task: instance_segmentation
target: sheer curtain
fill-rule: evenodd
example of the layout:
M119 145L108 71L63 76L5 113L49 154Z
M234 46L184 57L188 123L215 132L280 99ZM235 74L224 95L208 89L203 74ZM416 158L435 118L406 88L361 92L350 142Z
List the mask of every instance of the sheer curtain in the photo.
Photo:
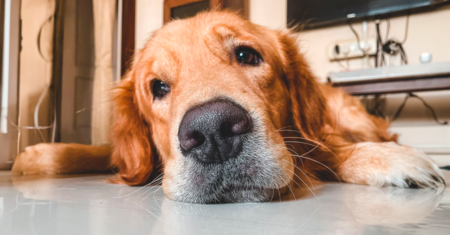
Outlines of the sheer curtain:
M109 136L109 131L111 120L111 96L110 96L113 79L113 68L112 64L113 48L113 37L114 21L116 9L116 0L93 0L94 21L95 53L95 70L93 90L93 105L91 126L92 130L91 136L93 145L101 145L110 143Z
M25 147L39 143L52 142L51 133L53 114L49 97L49 93L52 77L54 18L56 4L55 0L22 0L20 5L21 25L21 35L22 39L21 44L19 74L19 110L18 125L14 124L14 129L17 128L19 136L17 153L22 152ZM14 3L15 0L9 1Z

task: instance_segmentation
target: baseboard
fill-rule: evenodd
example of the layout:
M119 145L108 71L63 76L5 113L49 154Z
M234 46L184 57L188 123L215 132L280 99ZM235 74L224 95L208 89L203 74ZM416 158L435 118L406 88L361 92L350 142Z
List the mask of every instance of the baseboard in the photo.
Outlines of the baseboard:
M428 156L434 160L439 167L448 166L450 166L450 154L448 155L442 155L428 154Z
M416 148L428 154L435 154L450 155L450 126L440 126L414 126L390 127L390 132L399 134L399 143L411 146Z

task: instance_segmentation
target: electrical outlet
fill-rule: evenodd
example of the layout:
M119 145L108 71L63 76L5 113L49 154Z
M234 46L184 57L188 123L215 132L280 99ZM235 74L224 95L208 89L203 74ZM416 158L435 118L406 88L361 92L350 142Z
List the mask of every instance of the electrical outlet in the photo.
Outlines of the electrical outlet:
M328 56L331 61L338 60L343 60L356 58L360 58L364 56L363 49L365 53L371 56L376 54L376 39L370 39L368 40L359 42L361 43L359 48L357 41L346 41L338 42L331 44L328 48Z

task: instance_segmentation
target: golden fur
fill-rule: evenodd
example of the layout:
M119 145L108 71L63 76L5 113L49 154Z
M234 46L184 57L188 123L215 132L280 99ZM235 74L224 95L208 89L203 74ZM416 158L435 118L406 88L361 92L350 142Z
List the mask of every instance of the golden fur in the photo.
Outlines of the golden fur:
M132 185L142 185L148 182L151 174L159 169L164 172L163 188L169 199L174 192L173 186L179 176L177 159L181 157L178 150L177 129L183 116L189 108L220 96L228 97L255 115L262 126L263 134L267 141L267 147L275 160L292 182L307 175L320 179L337 180L339 176L345 182L378 185L393 185L403 187L414 185L429 187L436 187L444 183L439 171L429 158L412 148L396 144L396 136L388 132L389 123L385 120L369 115L357 98L350 96L343 91L317 82L298 48L295 38L287 31L273 31L246 21L232 13L224 12L199 13L195 18L173 21L155 33L145 46L136 54L132 67L115 91L115 120L111 131L113 142L111 164L118 172L114 182ZM47 144L29 148L17 158L13 168L14 174L99 172L107 168L106 161L75 164L60 164L56 162L67 161L75 162L79 159L107 155L107 151L99 151L99 147L70 144ZM230 50L241 45L251 47L260 53L265 62L259 67L243 67L230 60ZM157 102L152 98L149 83L156 77L173 87L166 99ZM61 148L84 150L80 152L60 150ZM36 158L45 159L45 163L28 160Z

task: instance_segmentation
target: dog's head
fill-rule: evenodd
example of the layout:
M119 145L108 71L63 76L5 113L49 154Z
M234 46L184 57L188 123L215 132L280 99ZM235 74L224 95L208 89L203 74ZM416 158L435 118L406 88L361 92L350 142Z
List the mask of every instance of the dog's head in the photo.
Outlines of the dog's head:
M252 202L270 200L275 190L285 187L292 181L294 169L293 157L285 143L281 129L288 126L297 131L300 136L314 140L323 124L324 102L316 82L298 51L295 41L287 32L273 31L246 21L234 14L225 12L200 13L192 18L173 21L154 33L143 49L137 53L130 71L117 89L116 98L116 115L112 133L114 142L113 162L119 169L118 175L123 182L132 185L145 184L158 163L163 164L164 176L162 185L166 195L173 200L198 203L229 202Z

